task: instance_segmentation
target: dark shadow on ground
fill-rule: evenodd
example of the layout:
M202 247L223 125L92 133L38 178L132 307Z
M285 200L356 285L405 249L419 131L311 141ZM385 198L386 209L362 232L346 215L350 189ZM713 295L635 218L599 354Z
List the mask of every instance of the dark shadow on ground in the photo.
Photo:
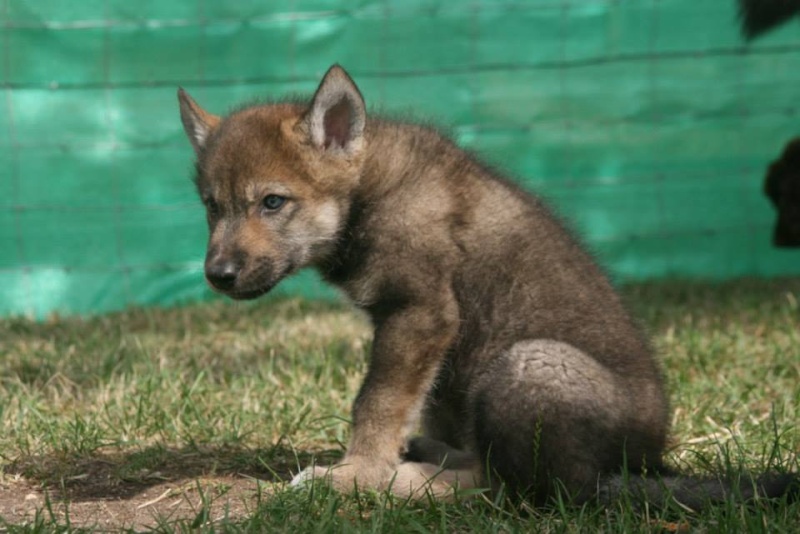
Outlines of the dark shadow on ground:
M31 483L39 485L55 499L75 502L104 500L129 499L151 487L159 484L223 476L246 477L268 482L288 481L302 468L312 464L329 465L342 457L341 449L307 452L280 445L267 449L223 445L219 446L192 446L176 449L156 445L130 452L124 451L98 452L90 456L68 457L53 455L20 458L2 467L6 475L21 475Z

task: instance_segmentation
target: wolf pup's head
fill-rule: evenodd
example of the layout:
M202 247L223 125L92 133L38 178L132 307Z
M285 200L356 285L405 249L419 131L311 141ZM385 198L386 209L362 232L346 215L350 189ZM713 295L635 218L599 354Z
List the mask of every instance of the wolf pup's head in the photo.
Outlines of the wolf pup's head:
M206 279L212 288L236 299L251 299L266 293L283 278L302 267L323 260L333 249L349 207L351 191L357 186L364 157L366 116L364 101L357 87L341 67L335 65L328 70L309 104L285 103L251 106L222 118L205 112L182 88L178 92L182 124L197 156L197 189L206 208L210 235L205 262Z

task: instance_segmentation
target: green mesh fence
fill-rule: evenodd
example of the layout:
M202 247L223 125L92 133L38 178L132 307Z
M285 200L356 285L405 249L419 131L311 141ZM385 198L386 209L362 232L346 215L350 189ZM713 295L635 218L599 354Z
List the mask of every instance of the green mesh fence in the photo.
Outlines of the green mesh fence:
M790 137L800 134L800 26L795 21L749 44L739 36L734 0L547 0L527 1L341 0L251 1L0 0L0 55L3 95L0 105L0 314L93 313L133 304L162 304L208 296L201 273L206 233L203 213L189 181L193 153L181 130L174 90L182 84L208 109L219 113L246 99L312 91L329 64L339 61L352 73L372 107L394 111L413 110L415 116L450 126L458 141L552 200L619 280L674 276L713 278L800 273L800 252L776 250L770 246L771 209L761 192L764 169ZM316 277L306 274L284 283L283 290L318 295L326 291Z

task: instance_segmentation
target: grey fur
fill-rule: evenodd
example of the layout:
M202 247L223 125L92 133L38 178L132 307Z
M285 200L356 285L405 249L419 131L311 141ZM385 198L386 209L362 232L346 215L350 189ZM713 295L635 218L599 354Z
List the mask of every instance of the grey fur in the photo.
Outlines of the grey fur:
M210 241L206 268L210 284L234 298L256 298L303 264L313 266L369 314L376 328L369 369L353 408L353 434L344 458L330 470L314 468L299 477L327 476L338 490L372 487L415 497L422 488L442 497L455 487L504 486L512 493L546 503L560 486L579 500L617 495L624 486L616 478L624 469L630 478L663 473L662 457L669 428L668 405L661 373L650 346L601 269L540 200L490 170L431 128L366 116L360 92L344 70L336 65L329 70L307 108L292 102L249 107L222 119L205 113L185 92L180 94L183 124L198 153L198 188L209 210ZM263 209L260 200L277 194L286 200L280 209ZM631 487L649 499L657 499L656 485L642 483ZM693 480L665 479L672 489L692 486ZM406 441L421 421L425 437Z

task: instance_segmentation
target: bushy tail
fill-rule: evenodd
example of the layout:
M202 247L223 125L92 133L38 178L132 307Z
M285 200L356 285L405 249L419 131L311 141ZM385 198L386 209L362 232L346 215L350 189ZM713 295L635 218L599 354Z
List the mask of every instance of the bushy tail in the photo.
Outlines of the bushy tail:
M598 499L607 506L626 499L635 507L641 507L645 502L663 509L676 506L686 510L699 511L711 505L718 504L728 501L741 502L751 502L757 499L779 499L785 496L788 502L800 501L800 474L775 474L762 475L756 478L746 475L733 479L696 478L687 476L666 476L655 478L646 478L633 475L626 477L621 475L608 478L599 486Z

